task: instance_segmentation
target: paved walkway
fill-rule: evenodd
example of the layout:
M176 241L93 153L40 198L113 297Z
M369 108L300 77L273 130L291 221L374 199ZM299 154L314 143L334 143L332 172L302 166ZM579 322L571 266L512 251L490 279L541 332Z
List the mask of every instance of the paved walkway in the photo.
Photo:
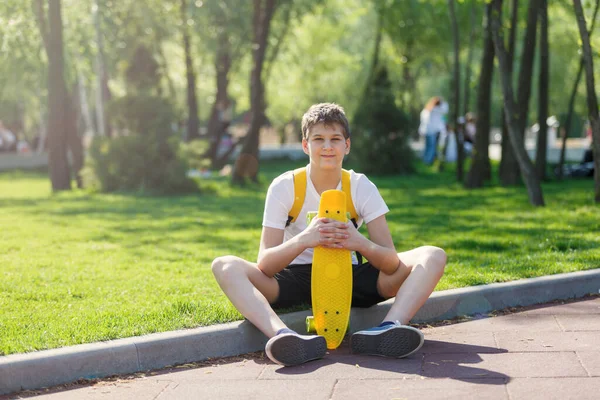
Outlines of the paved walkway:
M349 354L347 345L329 353L325 359L297 367L283 368L273 364L260 353L240 357L99 382L92 385L74 385L40 394L22 393L18 398L36 395L36 399L53 400L82 399L294 399L462 399L467 398L490 399L599 399L600 389L600 297L581 301L532 307L517 313L424 329L426 340L422 350L407 359L398 360ZM1 400L18 397L0 397Z
M34 153L26 155L11 153L0 153L0 171L18 168L23 169L27 169L45 167L48 165L48 157L47 153L39 154ZM293 160L304 159L307 157L302 150L300 143L291 143L283 146L276 144L266 144L264 142L260 149L260 156L261 160L284 157L287 157ZM583 159L583 154L588 145L585 139L568 139L566 149L566 160L578 162ZM547 156L550 163L558 163L560 152L560 142L555 142L549 147ZM489 155L492 160L500 160L501 156L501 146L497 143L491 143L489 149ZM535 141L529 138L525 145L532 160L535 156ZM422 141L410 143L411 147L419 154L423 151L424 144ZM237 156L237 152L234 152L233 158Z

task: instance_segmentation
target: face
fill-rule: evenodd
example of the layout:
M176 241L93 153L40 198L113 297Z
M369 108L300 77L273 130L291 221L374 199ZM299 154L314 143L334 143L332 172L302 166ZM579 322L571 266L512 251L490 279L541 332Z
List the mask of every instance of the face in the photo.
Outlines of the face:
M343 128L338 124L333 124L327 125L321 124L317 124L310 129L308 133L308 138L302 140L303 151L310 157L311 166L321 169L331 169L340 168L342 164L344 156L348 154L350 150L350 139L345 139Z

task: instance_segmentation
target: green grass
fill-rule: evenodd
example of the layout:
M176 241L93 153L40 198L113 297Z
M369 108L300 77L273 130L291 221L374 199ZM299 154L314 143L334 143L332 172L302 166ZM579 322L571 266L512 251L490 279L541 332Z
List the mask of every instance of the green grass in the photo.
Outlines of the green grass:
M224 181L210 182L208 194L177 197L151 197L129 194L92 194L81 191L51 195L47 176L38 172L12 172L0 174L0 354L17 353L237 320L242 318L221 293L210 271L211 260L220 255L233 254L252 260L256 259L266 187L274 176L299 164L274 163L262 166L262 185L244 189L232 188ZM595 268L600 266L600 207L593 204L593 184L591 180L544 184L547 208L534 208L529 205L524 188L489 188L469 192L457 185L450 171L440 175L422 168L418 176L373 178L390 208L389 225L399 252L427 243L443 247L449 255L449 264L438 290Z

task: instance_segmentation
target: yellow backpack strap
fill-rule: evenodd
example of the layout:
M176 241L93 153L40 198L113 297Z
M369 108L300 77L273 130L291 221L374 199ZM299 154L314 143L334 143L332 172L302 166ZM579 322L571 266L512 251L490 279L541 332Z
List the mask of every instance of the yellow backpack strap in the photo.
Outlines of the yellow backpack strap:
M301 210L304 203L306 191L307 181L306 167L296 169L293 173L294 191L294 202L289 214L286 226L293 222L295 222Z
M346 207L348 212L350 213L351 219L355 226L357 225L358 216L354 206L351 193L350 172L342 168L342 190L346 195L347 203Z

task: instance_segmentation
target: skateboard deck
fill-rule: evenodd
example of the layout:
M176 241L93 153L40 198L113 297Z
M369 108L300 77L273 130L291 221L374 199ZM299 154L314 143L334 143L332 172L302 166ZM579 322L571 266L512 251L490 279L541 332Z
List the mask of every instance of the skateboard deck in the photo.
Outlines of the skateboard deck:
M340 345L344 338L349 323L352 295L352 264L351 251L344 249L334 249L324 248L319 246L314 249L311 284L311 290L313 317L307 317L307 327L309 331L314 331L325 337L328 349L335 349ZM346 204L346 195L343 191L335 190L329 190L322 193L319 206L318 217L335 219L347 223Z

